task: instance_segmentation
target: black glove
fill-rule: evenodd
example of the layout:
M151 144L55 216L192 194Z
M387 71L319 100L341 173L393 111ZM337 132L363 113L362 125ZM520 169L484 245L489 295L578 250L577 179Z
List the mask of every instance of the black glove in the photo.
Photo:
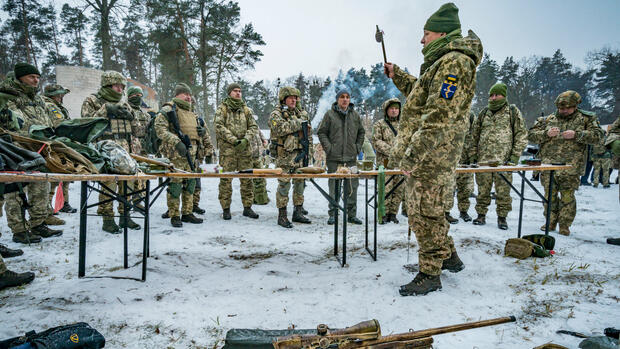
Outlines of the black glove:
M119 115L120 105L111 103L106 103L106 110L108 118L112 119L117 118L118 118Z
M213 162L213 158L212 155L207 155L209 156L205 156L205 163L207 164L211 164Z
M175 145L175 149L180 156L186 156L187 154L187 148L183 142L181 141L180 141Z
M204 136L206 133L206 128L205 128L201 126L197 126L197 133L199 137L204 137Z

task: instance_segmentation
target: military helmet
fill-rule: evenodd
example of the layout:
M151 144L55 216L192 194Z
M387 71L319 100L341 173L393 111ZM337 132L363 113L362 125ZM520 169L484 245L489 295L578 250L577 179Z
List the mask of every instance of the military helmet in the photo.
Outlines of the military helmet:
M301 97L300 96L299 90L293 87L286 86L281 88L280 88L278 96L280 104L281 103L283 103L285 99L289 96Z
M561 108L566 108L575 107L582 102L582 98L581 98L580 94L572 90L567 91L563 92L556 98L555 103L556 107Z
M383 104L382 108L384 112L384 115L387 116L387 109L393 104L398 104L400 110L401 108L401 101L397 98L392 98L387 100L383 103ZM400 118L400 115L399 116Z
M101 76L101 85L102 87L109 86L116 84L122 84L123 86L127 86L127 79L120 73L116 71L108 70L110 71L105 71Z
M64 88L60 85L56 84L50 84L44 87L44 96L49 97L55 96L58 95L64 95L70 92L70 90Z

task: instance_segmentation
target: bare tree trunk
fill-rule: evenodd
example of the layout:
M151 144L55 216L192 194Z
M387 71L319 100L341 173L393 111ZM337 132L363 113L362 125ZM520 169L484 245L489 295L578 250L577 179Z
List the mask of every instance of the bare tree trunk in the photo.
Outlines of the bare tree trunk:
M186 62L192 67L193 67L193 63L190 55L186 38L184 24L183 19L178 1L175 1L176 5L177 13L177 17L181 34L183 46L183 49L185 54ZM191 74L189 78L189 83L192 84L194 83L193 74Z
M26 58L28 63L34 62L36 67L36 60L33 53L32 47L32 43L30 39L28 24L25 5L25 1L21 0L21 11L23 27L26 50Z

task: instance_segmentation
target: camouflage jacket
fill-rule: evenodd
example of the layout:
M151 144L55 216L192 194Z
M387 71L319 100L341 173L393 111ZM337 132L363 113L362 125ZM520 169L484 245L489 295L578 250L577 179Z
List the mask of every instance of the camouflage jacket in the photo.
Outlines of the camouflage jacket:
M472 145L470 155L476 158L479 163L484 163L492 161L498 161L502 164L508 162L512 158L518 159L527 145L527 129L523 118L518 108L514 105L506 105L494 113L486 107L480 112L473 125L472 136Z
M606 142L606 137L603 137L601 141L597 144L592 146L590 150L590 157L593 159L607 158L611 158L612 157L611 150L609 149L605 146Z
M181 142L181 141L172 123L168 119L167 113L172 110L173 101L170 101L162 106L155 118L154 127L156 133L161 142L160 147L161 154L170 159L174 158L177 154L175 147L177 143ZM199 148L200 146L199 141L190 136L193 147ZM196 128L198 125L198 119L196 115ZM190 113L192 112L188 111L186 112Z
M201 145L197 155L200 160L204 160L205 157L209 156L213 156L214 150L213 142L212 141L208 127L204 125L205 130L205 134L201 138Z
M430 184L441 185L449 185L453 180L456 167L460 157L468 124L468 115L475 89L476 69L482 57L482 45L478 37L470 30L468 37L453 40L446 45L448 52L435 61L418 79L414 77L395 65L393 83L407 98L401 110L401 119L397 138L390 159L402 169L412 171L412 176Z
M476 116L474 112L470 110L469 117L469 125L467 133L465 135L463 147L459 163L465 164L469 164L471 161L471 157L473 140L472 133L473 129L473 125L476 120Z
M232 156L237 155L247 157L251 157L251 147L248 146L244 151L238 153L235 148L236 141L245 138L249 142L259 129L253 117L253 112L249 107L245 106L241 109L236 111L229 110L224 104L220 104L216 111L215 118L215 127L216 139L220 152L220 156Z
M37 94L35 90L25 85L18 80L12 78L8 78L0 83L0 92L14 97L6 101L6 108L12 113L12 120L3 120L0 126L24 136L29 136L29 130L32 125L40 125L50 127L54 126L52 121L55 117L50 110L41 96ZM30 88L31 91L27 92Z
M378 121L373 125L372 140L372 144L376 153L376 160L377 166L383 165L387 168L388 160L398 132L399 124L399 119L390 121L385 117ZM388 125L388 122L391 124L392 128Z
M540 149L539 154L543 163L563 163L572 165L571 169L561 172L578 176L583 174L585 167L585 158L587 154L587 145L595 145L602 141L603 131L600 127L598 119L594 113L586 112L577 109L573 114L567 117L562 117L557 113L544 117L539 117L534 125L530 128L528 137L530 142L540 144ZM558 127L561 132L568 130L575 130L575 139L566 139L562 138L561 134L552 138L548 136L548 130L553 127Z
M252 138L249 143L251 148L252 158L255 159L262 157L265 150L265 147L263 142L267 140L265 138L264 136L260 130L252 137Z
M151 116L139 107L130 106L135 118L131 123L132 129L132 138L135 138L134 143L135 145L133 151L139 154L145 154L145 151L142 149L146 149L147 135L147 131L148 125L151 119Z
M45 96L41 96L54 117L52 118L53 128L57 127L62 121L69 120L70 118L68 114L68 110L61 104L56 102L57 101L53 99Z
M277 154L272 154L276 159L286 157L291 153L295 153L296 154L301 151L302 147L300 140L300 134L302 130L302 122L309 121L307 113L303 113L297 109L290 110L286 107L278 106L270 115L269 121L270 131L270 137L272 141L277 143Z
M620 117L618 117L613 123L609 129L607 138L606 138L605 142L605 146L609 146L615 141L620 140Z

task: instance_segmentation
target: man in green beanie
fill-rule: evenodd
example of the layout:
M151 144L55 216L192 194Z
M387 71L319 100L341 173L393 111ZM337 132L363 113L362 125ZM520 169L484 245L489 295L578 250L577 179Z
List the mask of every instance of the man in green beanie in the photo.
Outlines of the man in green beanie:
M425 25L422 39L424 62L421 67L419 78L414 77L395 64L389 63L384 64L386 74L407 98L403 106L399 130L390 158L390 165L400 168L407 176L407 210L415 227L415 232L419 247L419 259L420 271L410 283L401 287L400 294L404 296L421 295L441 289L440 277L442 270L457 272L463 269L464 265L458 256L452 238L448 235L449 225L444 216L444 199L447 191L451 191L455 178L455 172L468 126L468 115L475 89L476 69L482 58L482 45L478 37L470 30L467 37L462 36L457 6L448 2L429 18Z
M507 86L502 83L497 83L490 88L488 106L481 110L474 124L472 133L473 143L471 151L472 162L484 165L493 163L517 165L521 154L527 145L527 129L520 111L514 104L509 104L507 98ZM496 173L476 173L475 177L478 188L475 208L478 215L472 222L476 225L486 225L486 214L491 201L491 189L495 185L497 221L499 229L508 230L508 225L506 219L507 215L512 209L512 200L510 194L511 189L509 184L501 178L502 174L506 180L512 183L512 172Z
M216 141L220 149L219 163L225 172L244 170L252 168L252 159L250 141L258 131L258 126L253 117L253 112L245 103L242 98L242 92L240 84L232 83L226 89L228 95L218 107L215 116ZM241 185L240 189L243 206L243 216L255 219L259 217L252 209L254 197L252 179L245 178L240 179ZM219 199L223 212L223 220L231 220L231 215L230 209L232 193L232 180L228 178L221 178L219 185Z
M123 96L127 82L126 78L120 73L115 71L104 71L101 76L100 88L97 92L90 95L84 100L81 110L81 118L93 118L98 117L109 118L111 128L95 141L112 140L129 152L133 152L139 146L137 139L133 135L136 117L128 103L124 101ZM128 216L127 220L121 218L117 226L113 216L113 200L99 205L97 213L103 217L103 223L102 230L112 234L118 234L124 226L136 230L141 227ZM102 183L112 191L118 190L116 181ZM99 202L111 199L107 194L99 193ZM118 212L122 215L125 206L119 203ZM128 183L128 187L133 188L133 183Z
M14 68L14 77L9 77L0 83L0 93L8 96L5 107L10 118L2 122L2 127L23 136L29 137L29 129L34 125L53 127L53 121L55 117L41 96L37 94L40 78L40 73L36 67L27 63L17 63ZM13 234L13 241L26 244L40 242L42 238L62 235L62 231L50 229L45 222L51 212L49 204L50 183L46 182L34 182L28 184L24 189L27 195L27 203L22 200L19 192L10 193L5 195L5 210L7 214L7 223ZM26 208L29 213L29 220L25 214Z
M554 230L559 223L559 234L568 235L577 210L575 192L579 188L580 178L585 168L585 157L588 145L595 145L602 141L603 135L597 116L593 113L579 109L578 106L581 102L581 96L575 91L570 90L561 93L555 100L557 110L554 114L544 117L539 117L534 125L529 131L528 137L530 142L540 144L540 154L542 162L546 164L564 164L571 165L570 169L555 172L553 186L549 230ZM541 173L541 179L545 192L545 197L548 197L548 189L550 178L550 172L546 171ZM545 204L545 218L547 210L549 206ZM546 225L542 225L541 230L545 230Z
M196 153L201 141L199 134L199 125L197 116L192 110L192 91L186 83L178 83L174 90L175 97L170 101L164 104L155 118L154 125L158 137L161 141L160 150L163 155L170 159L175 168L187 171L197 171ZM182 227L183 222L194 224L202 223L203 219L196 217L193 213L196 179L172 179L168 187L167 194L168 216L173 227ZM192 163L188 162L188 153Z
M63 104L63 97L71 91L59 85L55 84L50 84L45 87L44 90L43 98L47 106L52 112L55 117L54 117L52 121L55 128L62 122L70 119L68 111ZM68 190L70 182L63 182L62 187L62 191L64 199L64 205L59 211L65 213L76 213L77 209L73 208L69 203L69 190ZM51 202L56 191L58 183L51 183L51 185L49 197ZM52 225L50 221L56 219L56 217L51 216L46 220L48 224ZM51 204L50 207L54 205Z

